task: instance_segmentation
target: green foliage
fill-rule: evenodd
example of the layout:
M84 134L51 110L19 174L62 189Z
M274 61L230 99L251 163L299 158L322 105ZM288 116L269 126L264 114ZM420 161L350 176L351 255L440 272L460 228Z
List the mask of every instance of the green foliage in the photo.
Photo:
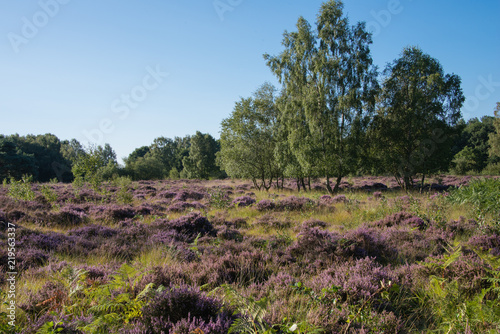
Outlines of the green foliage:
M217 188L216 188L208 190L209 197L208 201L210 206L217 209L226 209L228 208L230 204L230 200L226 193L223 189Z
M491 163L489 164L483 169L482 174L485 175L495 175L500 176L500 162L496 163Z
M102 182L107 179L111 179L117 170L116 155L109 145L107 143L104 148L101 146L90 146L85 152L85 154L80 154L77 159L72 168L75 179L78 179L77 183L80 182L87 182L97 192L102 186Z
M142 309L148 299L158 292L162 291L163 287L154 289L154 284L150 283L139 293L135 295L135 289L140 280L148 272L141 272L127 264L123 264L118 271L112 278L110 282L100 286L96 289L92 291L88 291L86 298L95 304L88 309L88 313L92 314L95 317L91 323L81 327L80 330L91 333L107 333L128 323L132 320L142 316Z
M16 334L20 332L21 332L21 330L17 325L15 322L13 327L12 322L13 320L8 317L8 313L0 310L0 333L9 334ZM1 305L6 308L10 306L9 305L7 297L7 293L1 289L0 290L0 297Z
M176 180L180 178L180 174L178 170L175 167L171 169L169 173L169 178L172 179Z
M453 171L456 174L460 175L464 175L469 172L478 170L478 158L473 149L467 146L465 148L455 155L452 162L454 166Z
M115 177L113 180L113 184L120 189L117 191L116 196L117 202L118 202L122 204L128 204L132 203L133 199L133 194L129 191L131 187L132 181L130 177L127 177L124 176L120 177Z
M228 333L257 334L264 334L277 333L274 329L265 322L264 318L266 314L266 309L268 302L266 297L256 301L250 297L246 298L240 294L229 285L224 285L220 287L224 289L225 298L229 300L231 305L236 308L235 314L241 314L241 317L235 320L231 326Z
M51 321L46 323L40 327L36 334L51 334L62 333L64 330L63 323L61 322L55 322Z
M24 175L21 180L17 181L11 177L8 192L8 196L18 201L31 201L35 199L35 194L32 188L33 176Z
M127 164L126 169L129 174L133 176L134 180L156 180L163 179L166 174L166 169L164 165L161 160L157 157L147 154L146 156L138 158L130 163L127 159Z
M498 284L500 276L498 271L500 263L499 257L488 256L482 255L486 259L484 267L491 276L483 278L490 283L490 286L471 296L461 288L458 281L444 278L445 270L462 256L462 247L458 244L449 247L446 254L440 259L434 259L430 262L421 262L438 275L431 275L427 285L416 296L422 308L432 309L432 322L437 333L463 333L467 332L478 333L497 333L500 329L500 298L493 299L488 297L490 291L498 293Z
M194 179L207 179L218 174L218 169L215 163L216 153L219 149L217 141L209 134L202 134L201 132L197 131L195 135L191 137L190 142L189 155L183 158L182 162L187 178Z
M490 156L500 158L500 102L497 102L496 108L494 112L495 116L494 124L495 130L495 132L490 133L489 138L489 143L490 147L489 152Z
M0 179L5 179L13 176L16 179L20 179L24 174L37 175L38 173L38 167L33 154L28 154L22 151L18 144L14 140L10 139L0 138L0 167Z
M413 187L413 179L417 174L428 175L439 170L448 170L452 141L452 128L458 121L460 117L460 109L464 101L464 97L460 85L460 78L455 75L445 74L439 62L415 47L408 47L403 50L402 56L387 66L377 115L374 120L371 132L378 153L378 158L385 170L393 174L401 186L408 190Z
M488 215L495 223L500 224L500 178L482 178L473 180L466 186L462 186L457 189L451 190L448 199L455 203L466 205L472 209L476 217L479 221L483 222L487 219Z
M280 107L280 121L284 126L289 148L302 170L307 174L326 176L329 193L338 190L342 178L352 171L357 170L364 146L364 133L375 102L375 95L378 88L376 70L372 65L369 46L371 38L362 22L350 27L347 17L343 16L343 4L339 1L327 1L322 6L317 18L317 29L312 29L309 23L302 17L297 20L297 32L285 32L282 44L286 49L278 56L264 55L267 64L283 85L283 96ZM331 189L330 176L337 176L335 188Z
M57 192L49 185L45 184L40 186L40 191L45 199L50 203L52 204L56 203L58 199L58 195Z
M277 111L275 104L275 88L269 84L264 84L249 98L237 102L230 117L222 121L220 143L221 149L217 157L217 164L231 177L252 179L255 187L260 190L262 188L268 190L271 186L272 181L281 175L274 157L277 143L275 134Z

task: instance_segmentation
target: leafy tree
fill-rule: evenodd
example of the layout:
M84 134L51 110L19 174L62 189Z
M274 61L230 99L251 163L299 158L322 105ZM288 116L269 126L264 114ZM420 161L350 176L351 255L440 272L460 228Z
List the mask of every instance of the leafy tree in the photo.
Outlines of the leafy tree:
M470 171L478 169L478 157L475 151L471 147L467 146L454 156L453 163L454 167L453 170L456 174L463 175Z
M215 163L216 153L219 150L217 141L209 134L202 134L201 132L197 131L195 135L191 137L190 143L189 156L183 158L183 162L184 170L188 178L202 179L206 179L217 174L218 169Z
M191 136L187 135L189 136L181 137L175 137L174 140L176 147L176 149L174 157L173 167L175 167L179 172L182 171L183 167L183 158L189 156L189 152L191 143Z
M136 180L157 180L165 178L168 172L165 167L162 161L158 158L147 153L144 157L140 157L131 163L127 163L127 170L132 177Z
M4 138L0 138L0 179L7 179L11 177L18 180L24 175L32 175L36 176L38 172L38 168L33 155L27 154L21 151L12 140Z
M459 127L460 134L456 141L457 142L457 146L460 152L467 147L473 151L475 164L473 169L476 173L482 170L489 164L497 162L499 159L489 155L490 145L488 140L490 135L495 132L494 121L494 117L488 116L483 116L480 120L476 118L470 119L467 123L459 122L458 129ZM472 169L463 172L472 171ZM459 153L457 153L456 158Z
M164 137L156 138L150 148L150 155L160 160L163 164L165 170L169 171L173 167L175 159L176 153L176 145L175 141L169 138Z
M378 113L374 121L374 135L373 140L377 146L381 163L393 174L400 185L406 189L410 189L414 184L413 180L417 173L422 174L422 186L426 175L448 167L451 156L447 155L451 148L450 135L451 128L456 124L460 117L460 109L464 101L464 97L460 85L460 78L453 74L445 74L439 62L416 47L409 47L404 49L402 55L386 68Z
M85 150L85 154L80 155L72 168L72 171L76 180L80 183L81 181L90 183L91 186L96 190L98 189L103 181L112 177L117 168L116 161L116 155L108 143L105 147L99 146L90 146Z
M356 169L358 147L362 144L362 134L373 109L377 89L376 70L372 65L369 47L371 36L365 29L365 23L359 23L350 27L347 17L343 17L343 5L341 1L330 0L322 5L317 21L315 32L306 20L300 17L297 23L297 32L285 32L283 42L285 49L278 57L264 55L268 65L282 83L287 97L285 106L281 109L284 114L282 118L288 130L288 142L292 153L296 158L303 171L310 175L321 175L326 177L326 185L330 193L337 191L342 177ZM336 182L333 190L330 183L331 176L336 176Z
M125 160L126 166L133 163L138 159L143 157L148 153L150 152L150 147L148 146L142 146L142 147L135 149Z
M61 142L61 153L64 158L69 161L73 164L77 161L80 155L85 154L85 150L84 148L78 140L74 139L73 139L69 141L65 140Z
M104 146L105 147L99 146L97 148L98 154L102 155L101 156L102 161L106 162L106 164L112 163L113 164L117 164L117 157L115 152L107 142Z
M489 152L490 156L500 158L500 102L497 102L497 104L496 108L494 112L495 118L493 122L494 128L495 128L495 132L490 133L489 138L489 143L490 147Z
M61 142L54 134L18 136L18 134L7 137L12 140L21 152L33 156L38 170L35 181L43 182L47 182L57 177L60 181L70 181L72 177L70 168L71 162L64 158L63 154L61 152Z
M276 147L275 128L277 116L277 110L274 103L275 99L274 95L276 89L271 85L266 83L262 86L249 98L243 98L237 103L230 117L222 121L220 144L221 148L218 154L218 165L231 177L252 179L255 187L259 189L263 188L267 190L271 187L273 180L282 174L275 163L274 155Z

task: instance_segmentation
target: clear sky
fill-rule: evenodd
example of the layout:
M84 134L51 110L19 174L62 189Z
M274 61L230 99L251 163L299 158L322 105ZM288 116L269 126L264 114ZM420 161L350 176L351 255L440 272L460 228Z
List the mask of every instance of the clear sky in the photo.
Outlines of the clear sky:
M313 25L322 1L316 0L151 0L147 1L91 0L0 0L0 133L19 135L53 133L61 139L77 138L83 145L110 143L121 159L138 147L151 144L154 138L182 136L200 131L218 138L221 120L229 116L237 99L250 96L265 80L277 84L262 56L265 52L276 56L282 49L281 42L284 30L293 31L299 16L303 16ZM500 0L346 0L344 10L352 23L365 20L373 34L372 57L380 69L399 56L404 46L415 45L440 61L446 73L454 73L462 77L462 87L467 100L462 112L465 119L493 114L496 102L500 100Z

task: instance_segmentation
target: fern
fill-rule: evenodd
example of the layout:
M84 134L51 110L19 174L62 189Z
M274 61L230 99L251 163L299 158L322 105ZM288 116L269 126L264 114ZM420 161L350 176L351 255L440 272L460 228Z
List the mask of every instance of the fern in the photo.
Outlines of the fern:
M63 323L62 322L58 322L56 323L52 321L50 321L41 326L37 332L35 333L38 334L51 334L60 333L64 331L64 327L62 327Z
M228 333L243 333L256 334L261 333L265 334L277 332L269 326L265 321L264 318L267 312L266 309L268 302L266 297L256 301L252 297L247 298L243 296L231 287L227 285L223 285L225 297L230 301L230 304L236 308L235 314L238 313L242 315L241 317L235 320L229 329Z
M436 259L429 263L422 263L427 267L437 272L442 277L432 275L428 284L422 292L416 296L421 302L425 302L425 307L432 309L433 320L437 327L437 332L442 333L468 332L497 333L500 329L500 298L491 300L491 293L495 293L498 297L500 278L500 272L496 269L500 268L500 258L487 253L476 252L484 261L484 269L489 275L483 279L490 283L489 287L471 297L465 296L461 290L457 280L444 279L444 271L462 255L462 247L457 243L447 248L447 252L442 259Z
M148 299L164 289L163 285L155 290L153 282L149 284L140 292L136 296L134 292L137 285L145 273L140 273L136 268L124 263L109 283L101 286L89 295L90 299L97 301L97 304L89 308L88 312L96 317L93 322L79 329L85 332L94 333L109 333L110 330L142 316L142 309Z

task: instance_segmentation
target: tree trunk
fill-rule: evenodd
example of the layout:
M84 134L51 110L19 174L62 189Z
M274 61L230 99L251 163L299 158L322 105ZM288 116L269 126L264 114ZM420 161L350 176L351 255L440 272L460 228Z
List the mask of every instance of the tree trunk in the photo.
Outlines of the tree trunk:
M329 193L329 194L333 194L334 192L332 188L331 189L330 179L329 175L326 175L326 186Z
M302 176L301 180L302 186L305 192L307 192L307 188L306 187L304 178Z
M423 173L422 176L420 191L420 193L422 193L424 189L425 173Z
M342 178L342 177L343 176L339 175L336 180L336 183L333 190L336 194L339 190L339 188Z

